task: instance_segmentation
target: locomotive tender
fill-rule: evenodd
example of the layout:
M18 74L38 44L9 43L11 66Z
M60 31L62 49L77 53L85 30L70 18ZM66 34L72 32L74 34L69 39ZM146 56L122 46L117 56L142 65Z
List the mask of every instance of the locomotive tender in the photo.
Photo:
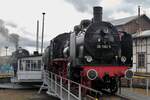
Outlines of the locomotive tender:
M76 25L73 32L60 34L50 41L50 45L46 48L43 58L45 70L48 70L64 77L66 77L74 81L78 82L82 84L101 91L105 90L109 90L111 93L115 93L118 89L118 85L117 85L120 80L120 78L125 76L129 78L130 78L134 75L133 74L131 70L127 70L132 66L132 39L131 35L125 32L119 32L111 23L102 21L102 7L94 7L93 10L93 14L94 16L92 20L82 20L80 24L81 25Z

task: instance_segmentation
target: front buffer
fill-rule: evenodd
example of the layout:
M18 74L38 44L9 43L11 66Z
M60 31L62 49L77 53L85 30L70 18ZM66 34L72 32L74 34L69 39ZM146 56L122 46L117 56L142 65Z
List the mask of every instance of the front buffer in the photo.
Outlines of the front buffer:
M127 66L82 66L83 70L81 74L82 84L90 86L90 87L95 89L97 90L104 91L106 90L110 92L111 93L115 93L117 92L119 87L118 88L118 83L120 80L120 78L125 76L127 78L132 78L133 74L133 72L127 68L129 67Z

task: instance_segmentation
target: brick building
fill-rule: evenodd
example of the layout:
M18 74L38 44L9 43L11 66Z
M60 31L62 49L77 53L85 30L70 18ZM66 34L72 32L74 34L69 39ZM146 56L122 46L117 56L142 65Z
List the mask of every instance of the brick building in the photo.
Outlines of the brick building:
M129 33L133 33L131 34L138 32L139 28L140 30L141 31L150 30L150 21L149 17L148 17L144 14L139 17L137 16L133 16L124 18L111 21L112 24L116 26L119 31L125 31Z
M133 68L132 68L135 72L150 73L150 21L149 17L148 17L145 15L141 15L140 17L136 16L129 17L125 18L112 21L111 22L112 24L116 26L119 31L125 31L132 34L133 38Z
M145 30L147 31L143 31L139 33L134 34L133 37L133 67L134 71L138 72L149 73L150 73L150 30Z

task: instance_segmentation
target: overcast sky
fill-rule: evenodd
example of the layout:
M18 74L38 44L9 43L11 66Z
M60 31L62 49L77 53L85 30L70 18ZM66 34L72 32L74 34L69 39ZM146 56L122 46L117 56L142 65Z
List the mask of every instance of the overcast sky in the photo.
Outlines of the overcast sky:
M1 19L3 23L0 22L0 27L4 28L4 30L7 30L6 34L9 35L12 33L18 34L22 40L19 42L21 46L25 46L33 50L36 33L36 21L39 20L40 22L40 29L39 33L41 34L42 13L42 12L46 12L45 19L45 33L44 38L45 44L48 44L49 40L61 33L66 32L72 31L72 30L74 26L75 25L79 24L82 19L91 19L92 17L92 7L95 6L102 6L104 11L103 12L103 19L108 20L122 18L130 16L137 15L137 6L140 5L141 7L141 13L146 13L149 17L150 13L150 0L0 0L1 4L0 9L0 19ZM1 38L0 41L1 48L3 48L3 45L8 45L6 44L1 42ZM2 33L0 28L0 33L3 34L3 30Z

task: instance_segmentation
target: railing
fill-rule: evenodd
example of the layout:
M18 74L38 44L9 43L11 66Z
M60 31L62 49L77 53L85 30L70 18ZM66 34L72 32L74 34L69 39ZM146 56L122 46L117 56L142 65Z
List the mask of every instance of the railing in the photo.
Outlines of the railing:
M150 80L149 77L143 77L143 76L134 76L133 79L130 80L130 88L132 92L134 88L136 88L136 87L142 87L142 89L145 89L145 91L142 92L146 92L146 95L149 96L149 86L150 86ZM134 80L143 80L144 82L142 83L141 81L140 83L135 82ZM141 84L140 83L141 83ZM136 86L135 85L136 85Z
M98 91L88 87L80 84L76 82L72 81L68 79L55 74L56 73L48 72L49 71L45 72L44 70L44 78L42 79L47 79L43 82L48 85L48 91L47 93L58 97L62 100L98 100L102 98L102 93ZM148 77L134 77L133 79L129 80L129 87L121 87L117 94L118 95L122 97L131 98L149 98L148 96L150 96L149 88L150 84L150 81ZM135 82L134 80L136 79L143 79L145 84L143 88L135 88L134 86ZM144 95L141 95L143 94L138 91L141 90L141 92L144 92ZM144 96L148 95L147 96L147 97Z
M0 73L0 78L4 78L13 77L14 76L13 73Z
M48 72L44 72L45 74L44 78L45 77L46 78L45 82L48 86L48 93L51 94L52 94L58 97L62 100L85 100L83 99L88 100L95 100L97 97L87 96L87 93L91 94L95 96L100 96L101 94L102 93L98 91L93 89L80 84L76 82L72 81L68 79L47 71Z
M121 93L120 94L130 98L131 96L131 98L134 97L135 99L135 97L139 99L140 98L144 98L142 99L147 98L149 98L150 94L149 90L150 84L150 78L148 77L138 76L134 76L133 78L129 80L125 79L122 80L122 84L123 82L121 89Z

